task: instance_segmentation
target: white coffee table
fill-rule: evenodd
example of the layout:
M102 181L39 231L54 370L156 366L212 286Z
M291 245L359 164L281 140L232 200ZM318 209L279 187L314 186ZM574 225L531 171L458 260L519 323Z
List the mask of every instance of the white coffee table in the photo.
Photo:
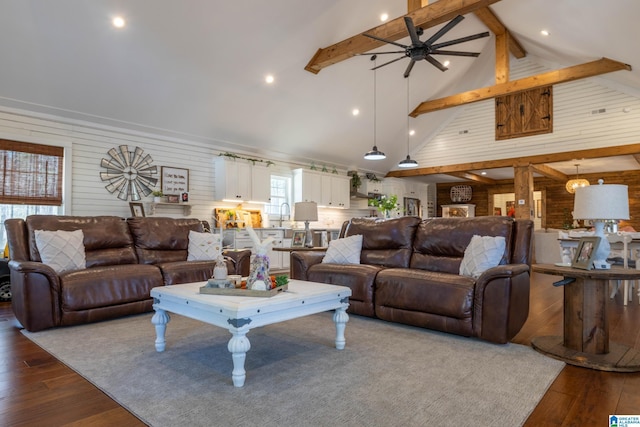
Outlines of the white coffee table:
M338 350L344 349L346 343L344 331L349 318L347 312L351 291L349 287L296 280L290 280L288 290L270 298L200 294L198 289L206 283L202 282L152 288L151 295L154 299L153 307L155 312L151 320L156 329L155 347L158 352L166 350L165 334L167 323L171 320L168 311L230 330L232 336L228 344L228 349L232 354L233 364L232 379L235 387L243 387L246 376L244 365L247 351L251 348L247 335L250 329L309 315L335 309L333 319L336 329L335 345Z

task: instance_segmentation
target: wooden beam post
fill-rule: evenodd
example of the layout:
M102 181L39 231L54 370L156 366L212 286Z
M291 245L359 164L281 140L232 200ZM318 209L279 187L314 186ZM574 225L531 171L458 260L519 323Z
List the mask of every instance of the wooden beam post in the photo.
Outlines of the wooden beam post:
M532 219L534 214L533 195L534 184L533 179L533 170L528 166L516 166L514 169L514 184L516 219Z
M426 113L494 98L499 96L523 91L544 86L558 84L621 70L631 71L631 66L627 64L606 58L536 75L479 89L473 90L442 98L423 102L414 109L409 115L414 118Z
M410 13L414 11L423 7L428 6L429 2L428 0L407 0L407 9L408 13Z

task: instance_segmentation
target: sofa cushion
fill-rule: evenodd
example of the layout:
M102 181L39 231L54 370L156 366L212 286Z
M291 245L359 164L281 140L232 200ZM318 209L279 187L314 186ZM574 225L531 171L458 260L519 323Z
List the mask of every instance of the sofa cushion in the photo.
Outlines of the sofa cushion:
M214 234L206 232L202 233L191 230L189 230L188 240L189 238L187 261L200 261L215 260L220 256L222 251L220 234Z
M163 279L159 268L155 266L132 264L131 265L103 266L65 273L60 276L60 301L62 311L80 311L111 306L150 299L150 290L154 287L163 286Z
M98 266L128 264L138 262L133 246L133 240L126 222L123 218L114 216L85 216L32 215L27 217L25 221L29 238L30 261L41 262L41 258L35 242L35 230L46 230L53 231L60 230L67 231L82 230L84 237L83 241L85 249L86 263L87 268Z
M360 256L361 254L363 235L354 235L351 236L331 241L322 262L324 263L347 264L360 264Z
M490 268L497 266L504 255L506 245L505 238L501 236L484 236L474 235L466 249L459 270L460 275L470 276L477 279L482 273Z
M421 218L415 217L402 217L389 219L369 218L354 218L349 221L346 227L343 227L343 238L359 234L363 236L361 259L361 264L377 265L387 267L408 267L411 258L413 238Z
M53 231L35 230L35 241L43 263L50 266L58 273L73 270L84 269L86 266L85 250L83 242L84 236L82 230L68 231Z
M179 218L147 217L136 217L126 219L135 242L135 248L140 264L155 264L165 262L187 261L189 238L189 231L205 232L203 222L195 218Z
M414 244L414 252L411 259L411 268L456 274L460 273L460 265L467 247L473 235L492 236L502 236L509 243L499 264L506 264L511 258L513 249L511 245L514 234L514 222L513 218L494 216L485 217L459 218L435 218L423 221L417 229Z

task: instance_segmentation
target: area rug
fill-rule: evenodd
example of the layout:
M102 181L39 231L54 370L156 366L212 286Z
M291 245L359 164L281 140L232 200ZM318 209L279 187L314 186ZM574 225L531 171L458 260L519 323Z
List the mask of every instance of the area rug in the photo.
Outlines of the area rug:
M24 334L98 387L149 425L156 426L415 426L518 426L526 420L564 364L544 356L525 346L514 344L501 345L352 315L346 327L346 348L340 352L334 348L335 330L330 313L323 313L251 330L248 335L251 345L245 364L247 376L244 388L235 388L231 381L232 361L227 346L230 336L229 331L173 314L167 328L167 347L164 353L155 352L155 332L150 313L99 323Z

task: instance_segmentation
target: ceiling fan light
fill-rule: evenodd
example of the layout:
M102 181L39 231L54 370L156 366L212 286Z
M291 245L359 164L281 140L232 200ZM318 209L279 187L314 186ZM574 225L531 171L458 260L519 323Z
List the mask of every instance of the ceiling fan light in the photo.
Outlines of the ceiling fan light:
M399 162L398 166L401 168L410 168L417 167L418 165L417 161L411 159L409 155L407 155L406 159L403 160Z
M381 160L386 158L386 156L384 152L379 151L376 145L374 145L371 151L367 152L364 156L364 159L369 160Z

